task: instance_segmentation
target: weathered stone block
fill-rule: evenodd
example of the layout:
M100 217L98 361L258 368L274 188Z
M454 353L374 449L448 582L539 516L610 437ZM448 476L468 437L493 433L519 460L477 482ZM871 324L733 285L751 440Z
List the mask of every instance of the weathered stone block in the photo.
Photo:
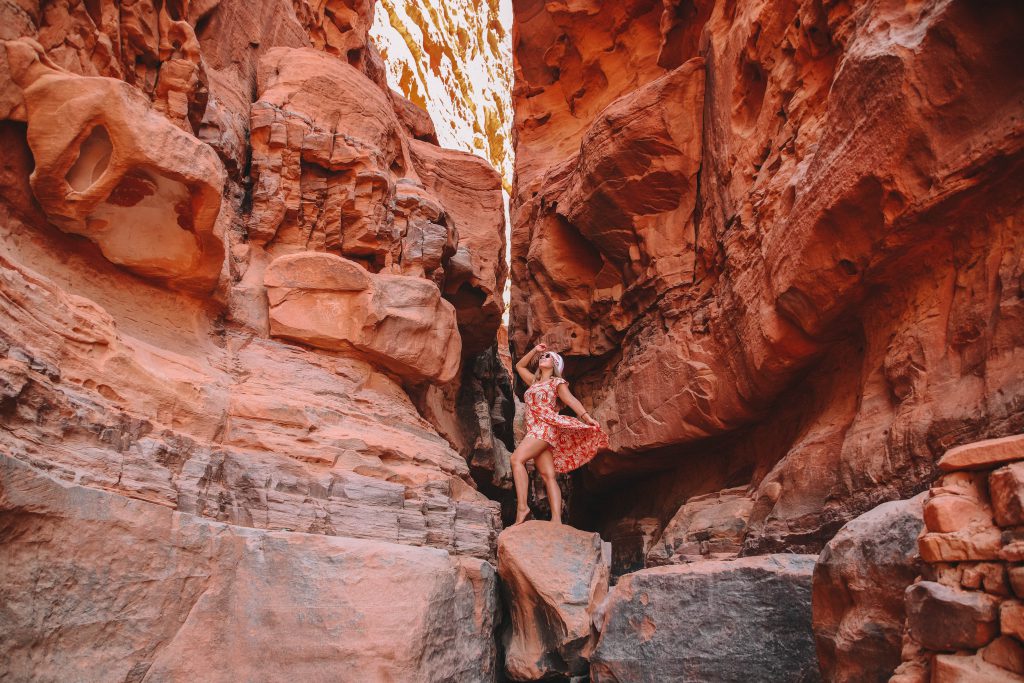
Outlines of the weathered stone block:
M907 588L906 595L907 625L911 635L917 643L930 650L949 651L964 649L976 649L989 643L999 633L998 616L999 599L981 592L960 590L929 581L922 581Z
M1002 527L1024 525L1024 462L1020 462L995 470L989 477L989 490L996 523Z

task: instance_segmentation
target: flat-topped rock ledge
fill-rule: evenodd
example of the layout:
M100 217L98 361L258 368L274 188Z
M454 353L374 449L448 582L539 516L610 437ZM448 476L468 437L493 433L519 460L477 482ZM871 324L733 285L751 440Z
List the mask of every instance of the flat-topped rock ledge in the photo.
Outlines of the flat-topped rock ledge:
M945 472L968 469L990 469L997 465L1020 460L1024 460L1024 433L1005 437L986 440L962 445L948 450L938 462L939 469Z
M333 536L259 530L220 523L95 489L65 485L16 460L0 456L0 563L5 575L0 593L4 606L0 659L12 680L127 680L232 682L237 681L493 681L496 673L494 623L497 608L497 578L491 565L483 560L452 556L444 550Z

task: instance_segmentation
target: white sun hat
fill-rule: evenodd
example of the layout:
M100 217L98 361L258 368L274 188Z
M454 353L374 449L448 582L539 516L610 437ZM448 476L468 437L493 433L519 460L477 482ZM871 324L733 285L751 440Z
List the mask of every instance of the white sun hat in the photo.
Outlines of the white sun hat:
M554 352L550 352L558 371L560 376L562 372L564 367L564 361L562 357L558 353Z

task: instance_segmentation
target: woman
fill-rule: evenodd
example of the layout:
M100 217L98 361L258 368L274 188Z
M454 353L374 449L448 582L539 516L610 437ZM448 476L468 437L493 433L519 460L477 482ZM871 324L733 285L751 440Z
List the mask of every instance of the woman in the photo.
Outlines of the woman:
M555 473L564 473L576 469L592 459L598 450L608 446L608 438L601 428L569 390L567 381L560 376L565 363L559 354L547 350L547 346L541 342L516 363L516 370L528 386L524 396L527 409L525 437L512 454L511 461L517 500L516 524L522 523L529 513L527 498L528 476L525 463L533 458L544 481L551 509L551 521L561 524L561 496ZM582 420L558 414L558 400L570 407ZM538 355L536 374L527 369Z

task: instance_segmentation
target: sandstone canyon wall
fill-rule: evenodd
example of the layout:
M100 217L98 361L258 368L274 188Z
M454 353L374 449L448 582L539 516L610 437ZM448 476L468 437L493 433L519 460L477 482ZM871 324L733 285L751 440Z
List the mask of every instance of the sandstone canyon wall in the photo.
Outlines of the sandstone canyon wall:
M1022 67L1013 47L1024 21L1015 3L762 0L747 2L547 2L521 0L514 5L516 179L513 193L510 334L513 357L542 339L565 353L574 390L611 435L611 448L576 479L575 522L600 531L613 545L613 572L696 559L787 551L817 553L845 522L884 501L909 497L929 485L942 452L957 444L1024 431L1024 235L1022 231Z
M305 680L335 680L339 662L362 680L486 680L495 676L496 538L501 526L499 506L476 488L469 462L499 459L511 446L512 396L495 348L507 272L501 178L483 158L440 148L430 116L386 85L381 57L367 35L375 7L372 0L309 3L302 1L71 2L4 4L0 9L0 188L0 520L5 608L0 668L15 676L133 680L236 680L300 675ZM401 632L402 646L380 649Z

